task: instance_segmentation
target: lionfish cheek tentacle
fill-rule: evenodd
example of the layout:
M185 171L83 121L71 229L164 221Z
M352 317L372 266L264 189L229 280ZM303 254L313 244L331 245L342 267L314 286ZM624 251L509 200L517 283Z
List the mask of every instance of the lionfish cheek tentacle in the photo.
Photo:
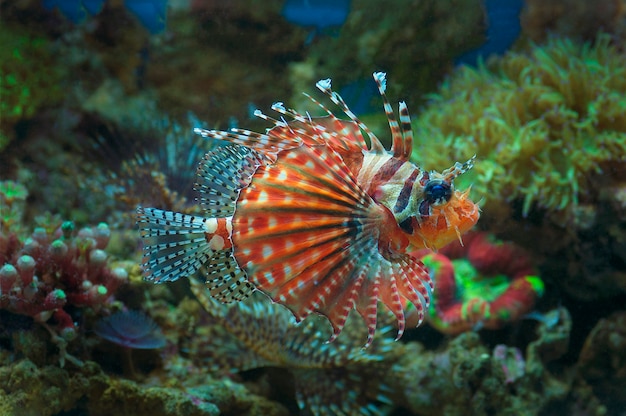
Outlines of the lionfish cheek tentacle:
M443 171L441 175L446 182L451 184L457 177L473 168L476 155L475 155L463 164L457 162L451 167Z

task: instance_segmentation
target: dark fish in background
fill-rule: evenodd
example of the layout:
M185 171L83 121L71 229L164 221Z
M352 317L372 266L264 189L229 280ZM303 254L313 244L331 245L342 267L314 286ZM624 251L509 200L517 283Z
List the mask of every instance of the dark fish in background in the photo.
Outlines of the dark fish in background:
M282 10L282 15L286 20L295 25L312 29L304 44L310 44L317 34L325 34L334 28L342 27L350 11L350 0L286 0Z
M125 0L124 3L125 8L132 13L151 34L155 34L161 32L165 29L167 6L168 0ZM106 0L43 0L42 4L45 9L50 10L57 8L67 19L76 24L81 23L88 16L94 16L100 13Z
M64 16L75 24L84 21L88 14L91 16L98 14L102 9L105 0L43 0L42 3L43 7L48 10L52 10L56 7Z
M493 54L501 54L508 50L517 39L521 32L520 15L525 0L485 0L484 4L486 17L486 42L478 48L465 53L455 59L456 65L463 65L474 66L478 63L479 59L484 59Z

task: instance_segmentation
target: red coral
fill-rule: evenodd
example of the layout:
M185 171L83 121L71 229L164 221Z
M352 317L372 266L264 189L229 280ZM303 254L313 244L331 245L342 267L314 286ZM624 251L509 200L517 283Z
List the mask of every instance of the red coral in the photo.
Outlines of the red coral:
M414 252L415 256L422 260L431 271L435 285L434 298L429 315L429 322L440 331L449 334L456 334L476 328L498 329L509 323L519 319L533 308L536 300L543 293L543 283L538 276L530 258L521 248L511 243L500 242L485 233L475 232L463 237L463 247L458 243L453 243L436 253L425 251Z
M105 223L96 227L83 229L73 238L73 223L67 222L53 236L40 229L36 229L30 238L21 243L14 234L5 235L0 232L0 259L4 264L0 269L0 308L13 313L30 316L39 322L45 322L53 316L58 330L65 333L75 330L73 320L66 310L66 306L83 307L97 307L108 301L122 283L127 280L127 273L122 269L110 269L107 265L107 256L103 250L108 242L109 230Z

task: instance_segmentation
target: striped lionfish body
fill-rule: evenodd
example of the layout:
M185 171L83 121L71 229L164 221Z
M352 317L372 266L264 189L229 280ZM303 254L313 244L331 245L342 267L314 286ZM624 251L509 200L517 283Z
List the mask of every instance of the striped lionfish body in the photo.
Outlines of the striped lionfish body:
M478 221L478 208L464 193L454 190L453 179L472 167L473 159L441 172L424 171L410 162L412 134L407 106L400 102L399 124L385 95L385 73L374 73L392 132L392 151L387 151L375 135L351 112L340 96L331 89L330 80L322 80L316 84L351 120L340 120L321 104L309 97L329 114L325 118L310 118L276 103L271 108L292 121L274 120L257 110L256 115L275 124L264 134L236 128L230 132L196 129L198 134L232 143L207 153L198 168L196 188L200 194L199 202L207 214L200 217L148 208L138 208L138 221L144 242L143 270L147 280L160 283L201 272L211 295L223 302L240 301L257 289L289 309L299 321L314 312L327 317L333 328L332 340L341 332L350 310L356 309L368 326L367 346L372 342L376 327L377 307L380 300L397 318L400 338L404 329L403 297L417 307L420 323L431 299L432 283L425 265L407 253L418 248L439 248L457 238ZM367 146L361 131L369 137L371 145Z

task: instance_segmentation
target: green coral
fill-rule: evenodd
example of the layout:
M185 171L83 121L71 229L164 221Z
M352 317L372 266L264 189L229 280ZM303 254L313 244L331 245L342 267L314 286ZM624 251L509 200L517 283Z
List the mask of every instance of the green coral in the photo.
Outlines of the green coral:
M22 219L25 207L25 203L28 193L27 189L21 184L17 182L9 180L4 181L0 181L0 229L14 229L19 228L19 225Z
M460 67L431 100L430 104L414 123L416 139L412 158L423 167L431 169L467 159L476 154L477 160L474 170L459 179L473 184L474 189L483 199L504 201L519 200L523 203L523 213L527 214L533 204L554 212L566 211L576 207L579 202L594 202L599 194L592 184L593 178L610 167L622 166L626 159L626 57L612 45L607 35L600 35L594 44L579 44L563 39L552 39L542 46L535 46L526 52L509 52L503 57L476 68Z
M33 116L37 109L44 105L52 105L63 97L60 83L61 71L54 61L54 57L50 49L50 43L47 39L4 23L0 28L0 75L0 151L4 149L12 139L14 135L13 126L19 121Z

